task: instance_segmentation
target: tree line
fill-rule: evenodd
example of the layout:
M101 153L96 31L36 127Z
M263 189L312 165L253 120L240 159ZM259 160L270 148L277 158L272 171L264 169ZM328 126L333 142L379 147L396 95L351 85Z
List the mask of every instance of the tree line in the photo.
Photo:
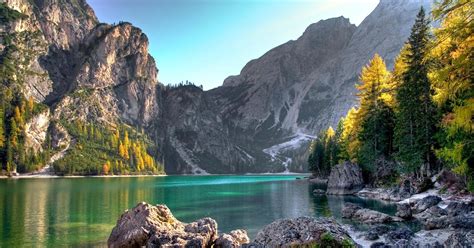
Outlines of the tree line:
M311 143L308 161L310 170L318 176L327 176L332 166L341 161L351 161L359 164L362 168L365 179L369 183L394 180L400 175L408 175L419 179L430 176L435 172L445 168L451 170L464 178L470 191L474 191L474 137L473 133L474 93L473 81L474 75L474 12L474 2L466 0L445 0L436 4L432 12L433 19L441 22L440 27L433 30L423 8L420 9L407 41L397 57L392 71L388 70L382 58L376 53L372 59L361 71L357 87L358 106L350 109L345 117L341 119L335 132L331 126Z
M164 172L162 164L156 161L152 153L153 147L150 147L150 143L145 136L124 125L120 125L113 128L116 130L92 123L87 123L80 120L76 120L71 123L64 121L60 124L66 127L66 128L73 138L71 148L64 157L53 164L55 172L62 175L109 175L132 174L156 174Z

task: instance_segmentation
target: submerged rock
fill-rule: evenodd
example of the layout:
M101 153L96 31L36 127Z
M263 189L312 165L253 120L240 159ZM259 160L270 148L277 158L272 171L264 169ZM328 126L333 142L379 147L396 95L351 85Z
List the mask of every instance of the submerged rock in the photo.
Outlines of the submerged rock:
M186 247L210 247L217 238L217 225L216 221L210 218L204 218L188 224L178 221L172 214L169 208L164 205L158 205L154 206L143 202L138 204L135 208L128 210L122 215L113 229L108 241L108 247L137 247L141 246L156 247Z
M364 186L361 168L357 165L349 162L345 162L334 166L331 170L330 175L328 181L328 185L327 194L342 195L353 194L361 190Z
M321 247L343 247L344 245L349 246L354 243L344 228L333 219L306 217L300 217L295 219L285 219L276 221L266 226L260 231L258 233L254 241L245 247L303 247L314 245L318 245Z
M313 195L325 195L326 193L327 192L321 189L316 189L314 190L313 191Z
M362 208L359 206L351 203L347 203L344 207L342 211L342 217L345 218L357 220L368 224L381 223L387 223L393 221L399 221L399 219L377 211L368 209Z

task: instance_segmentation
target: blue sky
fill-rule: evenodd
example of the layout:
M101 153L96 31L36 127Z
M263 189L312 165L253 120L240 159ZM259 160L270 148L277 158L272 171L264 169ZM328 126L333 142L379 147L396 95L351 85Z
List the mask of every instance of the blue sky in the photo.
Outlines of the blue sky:
M172 84L188 80L209 89L219 86L227 76L239 74L244 65L251 60L259 57L272 48L288 41L296 39L303 33L307 26L320 20L343 15L353 23L357 25L376 7L378 0L86 0L93 8L101 22L114 23L121 21L128 21L140 28L146 33L150 41L150 53L155 58L159 72L158 77L159 81L165 84Z

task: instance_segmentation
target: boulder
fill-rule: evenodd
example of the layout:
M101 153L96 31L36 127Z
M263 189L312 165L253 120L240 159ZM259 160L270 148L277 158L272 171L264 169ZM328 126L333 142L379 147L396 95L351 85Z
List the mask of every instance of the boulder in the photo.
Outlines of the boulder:
M344 228L333 219L324 218L302 217L294 219L286 219L278 220L266 226L260 231L258 233L254 241L244 247L311 247L318 244L321 247L342 247L345 245L354 244L354 243Z
M328 181L328 185L327 194L340 195L345 195L357 193L359 191L364 187L362 172L361 168L357 165L349 162L345 162L334 166L331 170L330 175Z
M444 246L446 248L470 248L474 247L474 230L469 230L471 231L464 231L456 232L449 236L447 240L445 241Z
M386 234L386 238L389 240L409 240L414 237L414 234L410 229L406 228L400 228L393 231L391 231Z
M219 236L215 242L214 245L215 248L233 248L240 247L244 244L246 244L250 242L249 238L246 231L238 229L239 230L234 230L232 231L228 234L223 234L219 235Z
M371 227L370 227L365 235L365 239L368 240L376 240L388 232L394 230L394 227L393 227L386 225L376 225Z
M415 194L416 190L416 189L412 184L411 180L407 179L406 179L397 187L392 191L391 195L393 195L390 197L396 201L400 201L408 198Z
M431 207L436 205L443 200L438 196L433 195L429 195L416 202L416 203L413 210L414 210L415 213L420 213L426 210Z
M342 211L342 217L350 219L357 220L361 222L369 224L382 223L387 223L393 221L398 221L398 218L394 218L386 214L373 210L362 208L354 204L349 203L344 206L344 207Z
M384 243L385 242L376 242L372 244L371 244L370 248L391 248L393 247L389 245Z
M397 205L397 209L396 216L397 216L404 219L411 219L412 217L412 212L410 204L404 203Z
M191 247L210 247L217 238L217 225L216 221L210 218L204 218L188 224L182 223L173 216L169 208L164 205L157 205L155 206L142 202L132 209L127 211L122 215L113 229L108 241L108 247L138 247L142 246L155 247L182 247L186 246Z
M452 202L448 203L447 208L446 206L447 214L450 216L456 216L464 214L468 214L472 212L474 212L474 201L469 201L471 202Z

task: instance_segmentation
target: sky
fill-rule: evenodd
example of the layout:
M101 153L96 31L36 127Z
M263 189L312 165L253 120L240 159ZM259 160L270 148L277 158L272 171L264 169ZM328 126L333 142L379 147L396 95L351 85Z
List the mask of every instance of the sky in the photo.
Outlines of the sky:
M349 18L351 23L358 25L378 5L378 0L86 0L92 7L101 22L112 23L127 21L142 29L150 41L149 52L155 59L159 70L158 79L162 84L174 84L187 80L199 85L203 85L204 89L211 89L221 85L226 77L239 74L244 65L251 60L259 57L269 50L288 41L297 39L309 25L323 19L342 16Z

